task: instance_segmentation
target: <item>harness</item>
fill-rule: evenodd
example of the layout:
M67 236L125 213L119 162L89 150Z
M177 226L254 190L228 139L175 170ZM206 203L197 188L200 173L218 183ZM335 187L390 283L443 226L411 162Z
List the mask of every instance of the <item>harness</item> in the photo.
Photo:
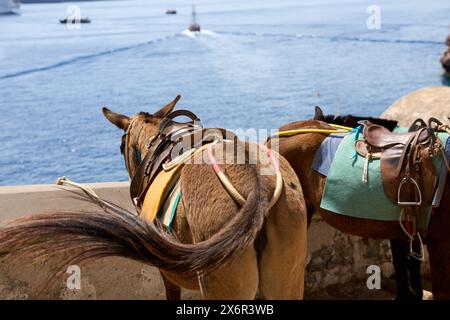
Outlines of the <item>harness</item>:
M130 188L130 195L133 202L138 209L140 211L146 192L158 173L164 169L162 165L172 166L174 161L180 161L184 159L178 158L174 151L178 146L183 147L183 144L189 146L188 153L194 151L205 144L224 137L225 130L221 129L217 130L212 134L205 134L199 118L194 114L187 110L177 110L166 116L161 122L157 135L150 138L146 146L148 150L147 154L140 162L138 167L131 181ZM181 123L173 121L174 117L185 116L191 119L191 121ZM130 160L129 155L125 155L126 162L128 169ZM128 137L133 123L131 123L126 133ZM202 139L199 141L193 141L196 135ZM129 137L126 149L130 151L129 141Z
M163 185L160 180L167 180L167 189L170 189L171 199L178 198L177 203L180 197L172 192L177 187L176 183L182 164L197 153L207 149L207 154L214 171L226 190L239 205L243 205L246 201L242 195L236 190L226 174L222 171L215 158L213 147L218 142L228 143L237 141L237 135L223 129L205 129L196 115L187 110L175 110L162 120L157 134L149 139L146 146L148 151L142 161L137 161L138 153L131 154L136 148L145 123L138 129L137 140L135 147L130 145L130 133L136 121L131 122L125 134L125 145L126 149L124 153L126 166L130 173L131 161L139 162L139 166L132 178L130 186L130 195L136 208L140 214L142 213L151 221L155 218L158 208L164 204L157 200L156 205L145 200L148 192ZM273 170L276 174L276 184L274 193L269 203L269 209L277 202L281 194L283 182L277 159L271 150L262 145L258 145L260 149L268 155ZM184 116L192 119L187 122L175 122L174 118ZM168 184L172 178L175 182L171 185ZM173 208L169 208L173 217ZM162 175L163 171L170 174Z

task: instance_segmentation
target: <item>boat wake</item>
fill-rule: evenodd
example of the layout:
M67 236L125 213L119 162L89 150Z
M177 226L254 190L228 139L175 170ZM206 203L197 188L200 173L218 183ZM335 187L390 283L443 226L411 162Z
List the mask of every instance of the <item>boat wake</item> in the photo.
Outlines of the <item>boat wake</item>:
M200 31L191 31L188 29L182 31L181 34L188 37L192 38L196 38L203 35L210 36L218 36L218 33L216 33L212 31L203 29Z
M290 39L314 39L334 41L362 42L377 43L389 43L412 44L438 45L442 45L441 41L428 40L416 39L397 39L375 38L371 38L344 36L332 36L293 34L262 33L252 32L219 32L218 35L246 36L251 37L265 37L269 38Z
M93 59L136 49L155 44L156 43L174 38L176 37L176 33L165 37L159 38L144 42L135 44L128 46L111 49L90 54L84 55L75 56L66 60L62 60L53 64L31 68L3 75L0 75L0 80L3 80L40 72L58 68L80 62L89 61ZM0 58L2 53L0 50Z

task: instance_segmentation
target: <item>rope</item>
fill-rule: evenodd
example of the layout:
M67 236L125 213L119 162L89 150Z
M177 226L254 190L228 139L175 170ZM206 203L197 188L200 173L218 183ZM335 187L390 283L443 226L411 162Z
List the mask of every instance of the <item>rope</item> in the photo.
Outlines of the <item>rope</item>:
M329 125L336 128L342 129L348 131L355 129L356 128L353 128L346 126L339 125L330 123L327 124Z
M85 185L80 184L73 181L64 176L60 177L59 177L55 183L57 185L64 185L64 184L72 186L80 189L86 193L92 198L96 199L100 199L98 195L89 187Z
M223 185L227 191L239 205L243 206L245 204L246 200L233 185L217 163L213 153L212 147L217 141L208 145L207 153L214 171ZM275 158L272 151L265 146L261 145L259 146L266 151L271 161L272 167L276 173L276 185L274 193L269 203L269 209L273 207L280 197L283 185L283 181L278 162Z
M350 130L336 129L296 129L294 130L280 131L273 134L272 136L290 136L295 135L301 133L346 133Z
M235 188L223 172L217 163L213 154L212 148L217 142L218 141L214 141L214 142L208 145L207 152L212 166L216 174L221 182L225 188L236 201L237 202L242 206L244 205L246 201L245 199Z
M102 199L97 195L93 189L88 186L78 183L75 182L71 180L64 176L58 178L55 182L56 185L61 185L59 186L68 185L77 188L81 190L87 194L90 198L98 203L104 210L105 208L106 207L112 209L116 209L118 208L114 205Z
M349 127L333 124L327 124L337 129L297 129L284 131L280 131L273 134L272 136L289 136L301 133L346 133L354 129Z
M196 149L190 149L189 151L178 157L177 157L168 163L162 165L164 171L169 171L180 164L181 163L186 161L189 157L194 156L200 152L204 151L207 147L210 144L206 144Z
M259 146L264 149L268 155L271 161L272 167L276 173L276 187L274 193L270 202L269 203L269 209L273 207L278 200L281 194L283 182L282 176L280 170L278 161L273 154L272 150L267 148L264 144Z

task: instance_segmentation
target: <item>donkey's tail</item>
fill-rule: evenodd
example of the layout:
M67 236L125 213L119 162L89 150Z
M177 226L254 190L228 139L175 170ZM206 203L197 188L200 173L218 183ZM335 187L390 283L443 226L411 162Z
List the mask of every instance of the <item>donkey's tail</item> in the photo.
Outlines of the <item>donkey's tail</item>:
M264 222L264 217L268 209L266 197L261 196L263 188L260 184L260 178L255 169L257 184L236 216L220 231L207 240L194 244L182 244L169 235L160 227L152 223L148 223L132 213L120 207L109 206L102 212L67 212L33 215L17 219L5 225L0 228L0 257L7 258L12 257L31 258L35 260L46 259L54 255L63 255L67 259L66 263L75 264L84 260L112 256L118 256L125 257L155 266L166 271L187 275L197 271L209 272L243 253L254 241ZM87 197L86 201L94 201Z

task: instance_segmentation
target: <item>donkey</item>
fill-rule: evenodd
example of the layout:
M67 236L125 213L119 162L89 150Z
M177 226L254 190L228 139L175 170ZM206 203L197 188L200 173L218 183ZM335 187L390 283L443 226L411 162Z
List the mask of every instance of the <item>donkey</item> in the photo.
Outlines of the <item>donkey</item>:
M172 236L160 224L147 221L135 214L113 205L105 207L104 211L86 212L68 212L33 215L17 219L0 227L0 256L7 260L13 257L43 259L57 255L66 257L65 262L70 264L108 256L118 256L125 257L157 267L168 282L187 289L200 290L205 299L252 299L256 296L267 299L303 299L307 232L306 209L300 184L294 171L284 157L279 157L279 168L283 179L282 192L277 202L270 209L268 203L275 189L275 175L262 175L261 170L265 164L260 157L252 164L237 164L237 154L233 155L235 162L221 165L235 187L246 200L242 206L238 205L224 188L210 164L200 161L207 158L203 151L194 155L194 161L183 166L181 174L181 184L182 196L173 223ZM180 96L153 114L141 112L131 117L115 113L104 107L102 111L108 120L127 134L128 145L122 140L122 154L134 157L126 160L130 176L134 174L139 162L137 150L143 159L149 151L146 146L150 139L157 134L161 122L174 108ZM253 157L249 143L235 140L235 149L245 152L247 159ZM224 141L214 145L214 152L224 147ZM257 245L256 240L262 236L264 245Z
M321 209L320 204L327 178L310 168L316 152L327 135L323 133L304 133L295 135L280 137L278 141L269 139L266 144L270 146L277 142L280 154L286 158L292 166L301 181L309 219L314 212L319 212L327 223L343 232L367 238L382 239L394 239L407 240L398 222L392 222L361 219L342 215ZM433 294L436 299L450 299L450 232L450 217L448 213L450 209L450 179L448 172L441 202L439 208L435 208L434 213L431 217L428 229L426 242L429 249ZM292 122L283 126L278 130L283 131L301 129L334 129L325 122L314 120Z
M409 257L409 242L396 239L390 239L393 262L395 272L397 289L396 300L409 300L407 299L421 300L423 296L423 291L420 270L421 262L420 260ZM375 124L381 125L392 131L397 127L398 121L386 119L369 117L361 117L350 115L341 116L329 115L325 115L320 107L316 105L315 110L314 120L318 120L339 125L347 126L353 128L359 126L358 121L367 120ZM420 249L417 242L414 242L414 249L416 252Z

